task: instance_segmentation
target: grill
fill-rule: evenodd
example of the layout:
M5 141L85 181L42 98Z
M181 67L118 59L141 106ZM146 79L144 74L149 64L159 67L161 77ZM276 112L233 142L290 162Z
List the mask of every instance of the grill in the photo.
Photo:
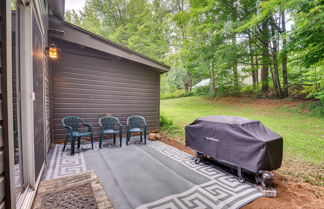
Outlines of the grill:
M234 116L209 116L197 119L192 123L185 127L186 141L186 145L197 152L197 157L195 160L196 164L200 162L200 156L203 155L210 157L219 162L229 166L233 166L237 168L239 179L241 181L245 181L241 173L257 174L265 170L270 171L280 168L282 160L283 150L283 141L282 137L265 126L260 121L254 120L250 120L245 118Z

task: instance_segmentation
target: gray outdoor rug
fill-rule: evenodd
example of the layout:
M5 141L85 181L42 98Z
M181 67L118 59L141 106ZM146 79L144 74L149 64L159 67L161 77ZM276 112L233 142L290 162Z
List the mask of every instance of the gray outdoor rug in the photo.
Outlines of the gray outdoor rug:
M251 185L246 183L239 183L236 177L223 172L211 163L207 163L201 162L198 166L194 163L192 156L173 147L158 141L153 142L149 141L147 145L134 144L120 148L116 147L107 147L100 149L88 150L84 150L78 153L74 156L69 156L69 150L62 154L62 146L58 146L54 149L53 156L45 178L49 179L71 174L85 170L94 170L98 176L105 190L116 209L122 209L135 208L139 209L150 208L168 209L179 208L183 209L198 208L214 209L219 208L239 208L263 195Z

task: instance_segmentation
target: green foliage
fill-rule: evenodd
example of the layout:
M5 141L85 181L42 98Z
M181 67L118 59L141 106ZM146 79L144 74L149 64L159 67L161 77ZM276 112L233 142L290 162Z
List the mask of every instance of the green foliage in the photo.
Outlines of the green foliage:
M215 94L216 97L235 96L240 96L240 92L238 88L234 86L221 86L217 88Z
M160 124L161 130L171 135L181 135L182 131L182 129L166 116L163 114L161 114L160 117Z
M170 49L168 41L168 30L165 16L167 13L167 7L161 2L156 0L149 2L146 0L131 0L127 1L117 0L106 1L102 0L87 0L84 8L82 12L66 11L66 21L70 22L118 43L143 54L160 61L166 61L165 58Z
M256 95L259 91L260 93L260 88L258 87L256 87L252 85L246 85L242 87L241 92L243 95Z
M201 86L194 89L194 95L199 96L211 96L210 89L210 87L208 86Z
M316 98L320 100L324 99L323 98L322 93L323 95L324 83L324 68L323 66L306 68L298 65L293 65L291 66L290 67L290 73L289 78L291 87L290 89L291 93L290 93L292 97L311 98Z
M194 89L193 93L195 96L212 97L217 97L234 96L239 96L241 93L239 89L238 89L234 86L227 86L221 85L223 86L218 86L213 94L210 91L210 86L206 86L198 87Z
M183 97L192 96L195 94L192 92L186 92L186 91L179 89L181 90L177 90L173 92L171 92L161 93L161 94L160 98L163 99L178 98Z
M283 97L290 95L302 98L322 98L321 94L324 84L323 67L324 45L323 41L324 21L324 7L323 0L179 0L86 0L86 4L82 12L66 11L66 20L154 59L164 62L172 66L171 70L168 74L161 76L161 94L170 97L184 96L179 90L191 91L193 85L209 77L213 88L198 90L193 94L200 95L233 95L248 94ZM257 73L259 78L263 71L264 76L258 82L254 81L254 87L249 83L245 84L241 82L245 78Z
M291 32L289 45L289 50L297 55L295 61L301 64L306 67L310 67L323 62L324 56L324 39L323 35L324 29L324 0L314 0L312 1L301 1L294 7L295 11L292 13L295 24L295 29Z
M165 80L167 81L172 85L174 85L175 90L184 89L186 84L190 79L187 71L183 68L171 68L170 71L164 76L168 79Z
M11 0L11 10L14 11L16 10L16 0Z
M320 101L311 103L311 104L306 107L310 110L310 115L313 116L317 117L324 118L324 101L322 100ZM323 94L324 96L324 93Z
M314 96L318 99L324 104L324 88L322 88L322 89L318 91L318 93ZM324 110L324 105L323 108Z

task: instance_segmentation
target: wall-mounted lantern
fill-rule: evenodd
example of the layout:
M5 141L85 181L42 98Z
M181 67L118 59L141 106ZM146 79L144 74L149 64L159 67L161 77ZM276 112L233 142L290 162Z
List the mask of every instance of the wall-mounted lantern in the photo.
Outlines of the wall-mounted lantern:
M60 49L54 44L51 44L50 46L46 48L48 55L51 60L55 60L58 59Z

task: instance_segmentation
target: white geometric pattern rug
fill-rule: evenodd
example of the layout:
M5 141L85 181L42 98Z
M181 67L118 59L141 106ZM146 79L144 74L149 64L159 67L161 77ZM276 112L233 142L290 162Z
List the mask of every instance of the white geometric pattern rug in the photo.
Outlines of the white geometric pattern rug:
M256 199L264 195L251 185L246 183L242 183L238 182L237 178L229 174L220 171L211 164L202 162L198 164L195 164L192 156L178 149L164 143L157 141L153 141L147 145L159 151L163 154L179 162L200 174L210 178L209 182L198 185L183 193L169 196L165 198L152 203L146 204L139 207L137 209L152 208L208 208L212 209L219 208L225 209L226 208L239 208Z
M239 208L264 195L248 183L239 183L236 177L221 171L212 164L202 162L198 164L194 163L192 156L178 149L158 141L148 141L147 145L164 155L172 159L203 176L207 177L210 180L200 185L196 185L187 191L177 194L173 194L153 202L147 203L139 206L137 209L167 209L167 208L171 209L175 208L180 209L189 209L193 208L198 209ZM84 157L82 150L71 156L69 149L62 153L63 145L56 145L44 177L43 179L47 180L68 175L79 173L87 170ZM94 150L96 152L98 148L98 143L95 143ZM90 149L90 145L83 145L86 149Z
M67 148L64 153L63 150L63 145L61 144L56 144L54 148L43 177L43 180L48 180L52 179L69 175L76 174L83 172L87 170L84 159L84 154L83 156L82 147L80 152L75 152L74 156L71 156L69 146L67 146ZM87 148L90 145L86 145Z

